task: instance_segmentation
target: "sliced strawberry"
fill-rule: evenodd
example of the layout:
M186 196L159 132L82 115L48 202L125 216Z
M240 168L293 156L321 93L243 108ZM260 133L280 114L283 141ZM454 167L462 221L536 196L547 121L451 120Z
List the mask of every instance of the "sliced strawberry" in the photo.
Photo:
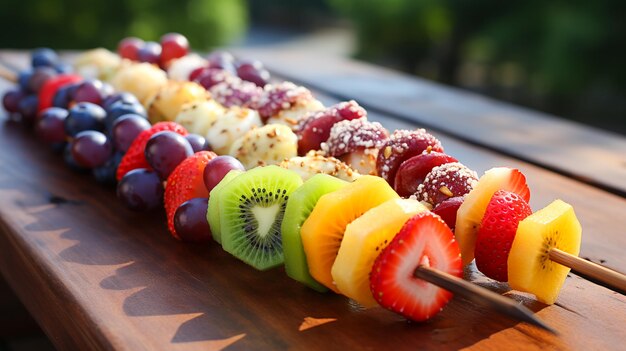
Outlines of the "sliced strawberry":
M370 277L370 287L374 297L380 305L415 321L425 321L440 311L452 297L452 293L413 276L415 269L421 265L432 267L458 277L462 277L462 264L459 248L450 229L438 216L426 211L420 213L409 219L387 247L380 254L374 263Z
M457 196L445 200L436 205L432 211L435 215L436 214L441 217L443 221L447 224L450 229L454 232L455 227L456 223L456 219L458 210L464 200L464 196Z
M408 197L416 192L419 185L424 182L427 174L435 167L448 163L457 162L457 159L444 153L433 151L429 149L421 154L412 157L402 162L395 176L394 188L399 195L403 197Z
M180 134L184 136L188 134L187 130L176 122L159 122L152 126L151 128L140 133L131 144L128 150L122 159L117 169L116 177L118 181L128 172L134 169L141 168L152 169L146 160L144 151L147 143L151 136L162 131L172 131Z
M84 79L80 76L71 74L62 74L47 80L43 85L39 93L39 103L38 110L41 111L47 108L52 107L54 97L59 88L68 84L76 83L81 81Z
M524 198L517 194L509 191L499 190L493 196L488 204L477 235L477 240L475 250L475 258L477 267L482 273L491 278L503 282L508 281L508 270L507 263L508 257L517 229L519 222L529 216L532 212L531 208Z
M207 163L217 155L210 151L200 151L187 158L178 165L170 175L167 180L164 197L164 204L166 212L169 231L175 238L180 239L179 235L176 232L174 225L174 215L179 206L184 202L193 198L209 198L209 193L204 183L204 169Z

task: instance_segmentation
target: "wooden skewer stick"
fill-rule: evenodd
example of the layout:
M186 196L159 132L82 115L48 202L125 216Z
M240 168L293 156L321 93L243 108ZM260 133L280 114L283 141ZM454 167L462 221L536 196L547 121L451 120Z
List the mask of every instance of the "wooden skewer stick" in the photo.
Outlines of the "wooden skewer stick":
M549 258L553 261L565 266L571 268L574 273L582 277L620 293L626 296L626 275L603 266L589 261L555 248L554 248L549 251Z
M13 83L17 83L17 75L15 71L8 68L4 65L0 63L0 78L1 78Z
M537 317L528 309L522 305L517 303L513 300L474 284L436 269L421 265L414 271L414 276L450 291L457 295L461 296L468 300L486 305L494 309L499 312L534 325L546 330L554 334L558 334L555 330Z

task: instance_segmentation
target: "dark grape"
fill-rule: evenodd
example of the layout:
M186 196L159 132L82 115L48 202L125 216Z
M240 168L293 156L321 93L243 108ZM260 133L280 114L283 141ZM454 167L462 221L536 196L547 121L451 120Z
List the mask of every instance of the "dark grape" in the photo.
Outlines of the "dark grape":
M167 64L170 60L182 57L186 55L189 49L189 43L186 37L178 33L169 33L162 36L160 42L162 50L160 60L161 58L161 64Z
M169 175L176 167L182 161L193 154L193 150L187 139L179 134L171 131L163 131L153 135L148 141L145 148L145 156L147 161L163 180L166 180Z
M113 123L120 117L127 114L133 114L142 116L146 117L147 115L145 108L139 103L133 103L122 101L117 101L111 105L108 111L105 121L105 125L107 133L111 133L112 131Z
M245 171L244 167L239 160L231 156L224 155L213 158L209 161L204 169L203 178L205 185L210 192L224 177L228 172L232 170L236 170Z
M100 106L87 102L81 102L72 107L69 111L68 116L65 121L65 129L68 136L74 136L80 132L90 130L99 131L103 130L103 123L107 113Z
M79 102L89 102L97 105L101 105L103 101L104 93L104 87L103 83L99 80L88 80L81 83L76 89L73 94L73 100L78 103Z
M201 85L208 90L215 85L222 82L226 81L234 75L225 70L217 68L203 68L203 70L199 72L194 81Z
M72 147L71 143L66 143L63 152L63 157L64 161L68 167L74 171L83 173L83 172L87 171L87 169L83 167L80 166L74 158L72 151Z
M66 140L65 126L64 121L68 115L68 111L62 108L52 107L42 111L35 126L35 132L42 141L49 144L61 143Z
M50 67L42 66L44 67L39 67L34 70L30 76L28 81L29 91L37 93L41 90L41 88L45 83L48 80L56 76L57 74L56 70Z
M270 78L270 74L268 70L266 70L261 62L257 60L250 61L244 61L240 62L237 68L237 75L242 79L254 83L258 86L263 87L268 83Z
M123 156L122 152L116 152L107 160L105 164L92 170L92 173L98 183L112 185L117 183L116 174L117 168Z
M192 148L194 153L195 153L199 151L211 151L211 150L207 141L203 136L196 134L189 134L185 136L185 137L190 144Z
M31 76L33 72L30 70L25 70L27 71L22 71L18 73L18 84L20 88L20 90L24 92L25 93L31 93L32 91L30 90L29 83Z
M119 182L117 188L117 197L130 209L136 211L145 211L159 207L162 201L164 191L163 184L155 172L142 168L135 169L127 173Z
M60 87L55 94L52 101L52 105L55 107L68 108L70 102L72 101L74 92L80 83L70 84Z
M174 215L174 224L176 232L183 241L190 242L206 242L210 241L212 237L209 225L206 216L208 205L208 198L192 198L179 206Z
M34 122L36 118L38 110L39 99L38 99L37 95L32 94L26 96L21 99L18 105L18 110L22 117L22 121L27 122Z
M111 142L103 133L92 130L87 130L77 134L71 144L72 146L72 154L78 165L87 168L94 168L102 166L112 155L113 147Z
M228 71L233 74L236 74L235 62L235 58L228 52L219 50L211 53L206 57L209 63L209 67L214 68L219 68Z
M114 93L107 97L103 101L102 106L108 113L113 104L119 101L132 104L140 104L137 98L132 93L126 92L117 92L119 93Z
M117 51L119 55L124 58L135 61L139 60L138 56L138 52L140 48L144 46L144 41L138 38L134 37L128 37L119 42Z
M137 54L139 62L145 62L155 64L159 64L162 49L160 44L155 42L145 42L145 44L138 50Z
M23 92L17 89L13 89L6 92L3 97L3 105L6 111L10 113L19 113L19 103L21 99L25 96Z
M58 56L52 49L48 48L39 48L32 52L31 57L31 63L32 67L53 67L57 64L59 60Z
M112 132L111 134L115 148L122 152L126 152L138 134L145 130L150 129L151 125L145 117L134 114L128 114L120 117L113 123Z

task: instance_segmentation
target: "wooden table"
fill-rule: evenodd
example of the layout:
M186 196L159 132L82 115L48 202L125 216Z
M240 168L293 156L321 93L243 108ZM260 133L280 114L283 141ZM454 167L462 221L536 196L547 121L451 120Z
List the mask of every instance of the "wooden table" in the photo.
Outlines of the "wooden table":
M163 211L140 215L127 210L116 200L114 189L100 187L90 176L71 172L60 159L19 126L2 121L0 128L0 272L59 349L77 350L236 349L358 350L363 349L506 349L537 350L558 349L626 350L626 297L570 274L556 304L548 307L528 296L488 279L471 268L466 278L519 301L560 332L558 337L459 299L453 300L439 315L425 323L407 323L394 314L380 308L364 310L342 296L317 293L289 279L280 268L260 273L227 254L217 244L202 246L179 243L167 233ZM448 152L480 173L489 168L502 165L516 167L526 173L532 193L531 205L536 211L558 197L573 204L584 229L581 256L626 272L626 138L356 62L280 51L242 50L238 54L261 59L280 77L308 85L325 104L353 97L369 110L371 119L381 121L388 129L426 126L434 131ZM22 66L27 63L24 53L1 51L0 59ZM326 322L300 331L303 321Z

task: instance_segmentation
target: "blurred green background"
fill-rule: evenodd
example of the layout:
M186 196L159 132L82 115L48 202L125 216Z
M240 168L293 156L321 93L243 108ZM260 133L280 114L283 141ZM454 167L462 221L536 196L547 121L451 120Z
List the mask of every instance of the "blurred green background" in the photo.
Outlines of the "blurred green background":
M353 34L356 42L354 53L355 57L557 115L626 134L626 0L571 1L423 0L247 0L138 0L134 1L24 0L0 0L3 9L0 13L0 48L28 48L43 46L78 49L104 46L113 49L121 38L131 35L155 41L165 32L176 31L187 35L195 50L206 51L216 46L249 45L294 38L331 27L343 28ZM267 28L280 29L272 32Z

